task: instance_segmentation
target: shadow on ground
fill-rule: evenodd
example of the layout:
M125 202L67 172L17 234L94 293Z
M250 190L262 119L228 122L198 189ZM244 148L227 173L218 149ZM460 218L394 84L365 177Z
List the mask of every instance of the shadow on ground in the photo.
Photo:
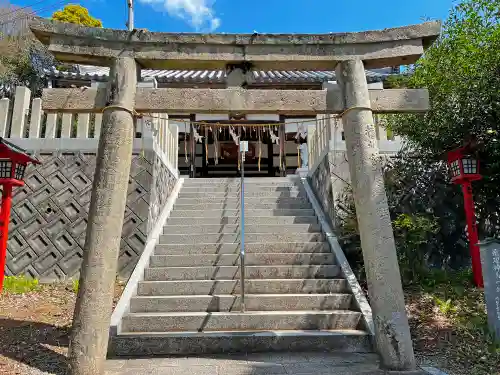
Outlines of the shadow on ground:
M51 347L66 348L68 344L69 327L58 327L53 325L42 323L22 320L4 319L0 318L0 355L4 356L42 371L48 373L56 375L65 375L67 372L67 365L66 356L50 348Z

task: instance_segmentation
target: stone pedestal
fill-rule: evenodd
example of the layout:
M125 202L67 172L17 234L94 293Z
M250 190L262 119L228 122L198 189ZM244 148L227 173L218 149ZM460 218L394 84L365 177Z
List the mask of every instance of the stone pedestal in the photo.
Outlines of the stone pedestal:
M496 340L500 343L500 241L496 240L489 240L479 243L481 257L482 269L484 284L484 291L487 310L488 322L490 330L495 336Z

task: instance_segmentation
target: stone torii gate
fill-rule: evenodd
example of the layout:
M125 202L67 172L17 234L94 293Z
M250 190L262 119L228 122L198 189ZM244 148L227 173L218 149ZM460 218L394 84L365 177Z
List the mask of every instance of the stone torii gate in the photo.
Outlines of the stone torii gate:
M87 231L78 302L75 313L70 352L70 363L74 375L102 375L106 353L113 289L132 151L133 125L136 112L215 113L227 112L250 113L276 113L292 115L343 114L348 159L374 320L376 345L384 369L413 373L416 368L384 184L372 113L425 112L429 105L427 90L368 90L364 69L413 64L437 37L441 27L439 21L379 31L317 35L286 34L180 34L89 28L37 18L31 23L31 30L60 61L112 67L107 89L48 89L43 92L44 111L104 112ZM244 90L245 72L247 68L263 70L336 70L338 85L336 89L314 90ZM155 69L226 69L230 70L227 89L165 88L156 89L136 88L140 68Z

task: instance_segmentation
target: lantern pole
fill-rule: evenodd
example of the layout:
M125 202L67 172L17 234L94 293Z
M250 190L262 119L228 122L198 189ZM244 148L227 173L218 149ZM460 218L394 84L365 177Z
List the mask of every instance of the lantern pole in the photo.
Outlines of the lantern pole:
M0 293L2 292L3 288L4 277L6 261L7 253L7 245L9 225L10 217L12 194L12 184L8 183L3 186L2 200L1 204L0 219L0 261Z
M464 199L464 205L467 227L469 243L469 247L472 261L472 266L474 282L477 287L482 288L484 287L481 262L480 257L480 251L478 243L479 241L477 227L477 223L473 198L471 181L466 180L461 183Z

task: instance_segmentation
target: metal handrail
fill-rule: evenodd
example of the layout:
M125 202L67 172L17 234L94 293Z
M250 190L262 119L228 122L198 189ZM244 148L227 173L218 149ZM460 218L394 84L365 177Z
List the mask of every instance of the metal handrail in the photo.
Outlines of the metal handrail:
M241 312L245 312L245 246L244 242L245 228L245 217L244 194L244 175L245 149L241 149L241 141L240 143L241 165L240 200L240 284L241 302L240 306L241 308Z

